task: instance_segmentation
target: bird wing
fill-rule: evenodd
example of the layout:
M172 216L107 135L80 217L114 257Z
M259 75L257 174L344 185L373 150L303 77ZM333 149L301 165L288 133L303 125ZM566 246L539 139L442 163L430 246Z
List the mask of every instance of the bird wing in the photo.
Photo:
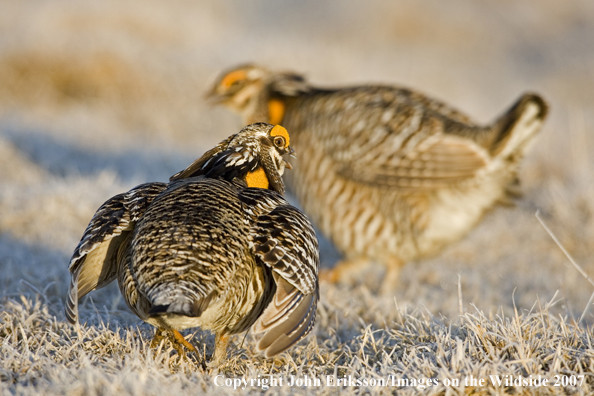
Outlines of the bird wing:
M149 183L140 185L125 193L119 194L106 201L93 216L71 258L69 268L71 279L65 312L68 320L72 323L77 322L78 310L78 300L91 291L105 286L115 279L117 270L117 251L128 232L133 229L134 225L157 195L166 189L167 185L163 183Z
M238 135L234 134L220 143L214 148L208 151L186 168L171 177L169 181L174 181L182 179L204 175L209 178L221 178L228 181L231 181L240 174L244 174L256 168L258 164L258 160L259 152L257 152L258 147L253 144L240 145L233 147L229 147L229 143Z
M484 132L483 128L472 123L466 118L436 101L416 97L408 91L395 91L377 88L378 93L349 92L348 99L343 99L339 109L332 110L337 114L328 125L319 125L316 131L324 144L326 155L331 157L337 173L344 177L361 183L383 187L395 187L413 191L439 188L473 176L489 159L487 151L479 142ZM334 101L328 100L327 107ZM331 109L322 108L326 113Z
M271 357L284 351L307 335L311 330L315 321L317 302L319 298L318 272L319 266L319 249L315 232L307 217L297 209L286 203L259 217L251 232L255 255L257 260L272 269L276 287L276 291L271 301L255 324L253 329L257 333L266 332L257 345L259 351L265 350L266 357Z
M227 149L230 142L236 135L236 134L229 137L221 142L216 146L212 149L204 153L201 157L197 159L190 165L185 169L170 177L170 181L174 181L195 176L204 175L203 169L210 159Z
M397 146L398 137L387 133L382 139L381 147L377 145L370 145L358 156L346 161L337 161L337 173L346 178L362 183L376 186L400 188L409 191L425 191L448 186L452 184L472 177L487 164L488 158L486 151L476 144L461 137L441 133L434 135L423 137L412 144L401 147Z

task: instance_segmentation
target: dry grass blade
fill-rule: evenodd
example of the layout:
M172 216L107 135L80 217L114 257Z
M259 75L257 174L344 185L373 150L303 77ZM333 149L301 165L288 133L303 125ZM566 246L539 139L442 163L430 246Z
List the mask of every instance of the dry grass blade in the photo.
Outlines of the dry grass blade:
M462 318L464 313L463 308L462 288L461 285L461 277L462 276L458 275L458 305L460 318Z
M589 276L582 268L573 258L550 229L546 224L540 215L539 210L534 214L540 223L557 245L563 252L568 259L572 264L585 279L594 287L594 282Z

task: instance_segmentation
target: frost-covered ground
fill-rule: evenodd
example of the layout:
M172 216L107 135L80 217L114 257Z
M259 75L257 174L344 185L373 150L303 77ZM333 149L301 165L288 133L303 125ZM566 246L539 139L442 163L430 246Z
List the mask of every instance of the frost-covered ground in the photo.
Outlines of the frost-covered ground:
M305 73L316 84L334 86L370 82L386 82L409 86L451 103L477 119L488 123L523 91L540 92L551 104L551 115L521 170L524 196L514 208L497 208L465 239L434 259L406 265L394 300L375 296L373 279L353 289L323 284L319 320L313 336L274 362L253 354L252 336L235 338L230 361L219 370L226 377L252 379L269 373L284 378L347 376L366 379L386 377L439 380L438 387L364 388L358 391L441 394L463 392L462 387L445 387L444 380L472 376L487 379L487 387L474 389L478 393L590 393L594 388L593 308L589 302L594 289L573 267L534 217L537 210L584 270L594 277L594 3L589 0L553 1L337 1L128 1L4 1L0 2L0 388L1 394L149 394L214 392L238 394L233 389L217 386L215 373L202 373L193 359L179 361L169 349L151 350L147 344L154 331L129 312L114 284L83 299L81 317L88 322L78 330L68 325L62 313L68 278L67 261L92 214L105 199L145 181L163 181L226 136L240 129L240 119L223 109L207 106L202 95L219 71L237 63L252 62ZM493 387L489 375L524 375L586 375L586 382L578 387ZM333 393L337 387L272 387L286 393ZM193 341L211 353L212 335L186 331ZM339 256L323 242L323 265L331 266ZM260 392L263 387L251 386L238 393Z

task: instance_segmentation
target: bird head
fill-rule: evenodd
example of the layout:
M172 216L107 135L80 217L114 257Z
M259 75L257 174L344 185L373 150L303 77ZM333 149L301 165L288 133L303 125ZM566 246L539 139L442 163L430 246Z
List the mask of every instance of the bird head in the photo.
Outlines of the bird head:
M206 96L212 103L223 104L247 118L248 113L254 112L258 104L257 102L259 97L264 94L267 82L270 76L270 72L262 67L254 65L242 65L223 72L216 80L214 84Z
M302 76L288 72L273 72L263 67L255 65L242 65L226 71L219 76L206 96L212 103L223 104L241 115L246 122L264 121L274 123L280 122L282 118L270 113L271 101L278 101L273 106L278 106L283 97L290 96L295 96L301 93L308 92L310 88L305 81Z
M294 151L290 145L290 138L286 129L279 125L274 126L266 123L255 123L245 127L239 132L231 136L220 143L214 148L208 151L187 168L171 177L170 181L178 180L198 176L205 176L211 178L217 178L233 182L238 182L249 187L267 188L284 195L284 184L281 177L284 172L285 168L291 169L291 165L283 159L285 155L294 156Z

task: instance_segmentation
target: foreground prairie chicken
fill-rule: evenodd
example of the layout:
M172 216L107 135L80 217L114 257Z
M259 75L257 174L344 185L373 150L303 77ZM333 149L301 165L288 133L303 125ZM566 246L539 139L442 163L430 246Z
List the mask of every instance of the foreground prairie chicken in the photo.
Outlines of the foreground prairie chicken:
M121 292L130 309L143 320L157 327L153 346L166 334L179 353L184 354L180 343L195 352L195 348L182 337L178 330L194 327L210 330L216 334L216 346L212 364L218 364L225 358L229 335L247 331L253 324L255 333L265 333L256 346L269 357L284 351L309 333L314 323L319 292L317 276L319 263L317 239L309 220L282 197L284 187L281 177L287 164L281 156L294 153L289 144L289 136L283 127L260 123L247 126L206 153L186 169L173 176L169 183L147 183L111 198L100 207L89 224L70 261L71 281L65 314L71 323L77 322L77 301L90 291L103 287L117 278Z
M242 115L245 122L263 121L284 124L292 133L292 145L299 153L299 165L288 182L305 211L347 258L330 273L329 278L336 280L350 267L359 266L362 261L376 261L388 266L383 286L384 293L393 290L401 267L406 262L435 254L467 233L489 208L513 195L517 182L518 165L528 145L539 130L547 114L547 105L537 94L525 94L490 125L479 125L449 106L411 90L388 86L364 86L334 89L312 87L298 74L272 72L259 66L247 65L225 72L218 78L209 94L212 100L224 104Z

